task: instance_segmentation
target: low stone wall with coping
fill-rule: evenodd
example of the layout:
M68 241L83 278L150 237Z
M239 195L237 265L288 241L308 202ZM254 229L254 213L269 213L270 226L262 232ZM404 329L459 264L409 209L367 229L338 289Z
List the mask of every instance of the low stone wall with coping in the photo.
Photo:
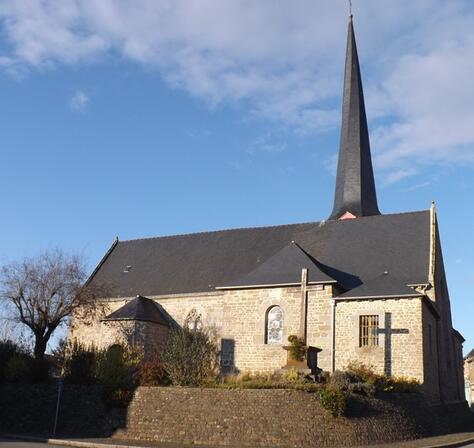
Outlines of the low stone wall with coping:
M62 396L57 435L75 437L109 437L147 441L221 445L258 446L350 446L393 442L446 433L456 430L471 417L465 403L440 406L428 406L419 395L389 396L385 400L358 398L350 401L346 418L334 418L321 408L315 394L293 390L238 390L162 387L141 387L135 390L134 397L126 409L107 409L101 401L102 390L98 387L65 385ZM55 385L2 385L0 389L0 431L50 435L53 426L57 389Z

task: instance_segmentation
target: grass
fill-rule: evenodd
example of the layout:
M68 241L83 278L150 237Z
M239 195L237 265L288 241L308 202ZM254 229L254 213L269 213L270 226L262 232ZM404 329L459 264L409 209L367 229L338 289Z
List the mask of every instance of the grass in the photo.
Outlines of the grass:
M299 374L296 370L292 369L283 375L269 374L266 373L254 374L247 373L222 377L204 384L203 387L211 388L226 389L288 389L299 390L307 392L315 392L321 389L321 385L307 378L303 375Z

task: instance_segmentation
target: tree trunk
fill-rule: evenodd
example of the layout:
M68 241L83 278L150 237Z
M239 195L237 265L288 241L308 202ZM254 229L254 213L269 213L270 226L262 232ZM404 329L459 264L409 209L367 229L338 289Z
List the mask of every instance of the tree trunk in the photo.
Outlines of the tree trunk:
M47 338L41 334L35 334L34 356L36 360L43 360L46 349L47 343L49 338Z

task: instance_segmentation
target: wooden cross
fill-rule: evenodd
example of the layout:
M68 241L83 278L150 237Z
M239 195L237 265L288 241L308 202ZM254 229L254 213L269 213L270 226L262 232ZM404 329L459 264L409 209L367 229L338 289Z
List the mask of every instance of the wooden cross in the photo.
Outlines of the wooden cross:
M301 282L301 293L300 316L300 337L306 344L307 334L307 297L308 275L308 269L302 269Z

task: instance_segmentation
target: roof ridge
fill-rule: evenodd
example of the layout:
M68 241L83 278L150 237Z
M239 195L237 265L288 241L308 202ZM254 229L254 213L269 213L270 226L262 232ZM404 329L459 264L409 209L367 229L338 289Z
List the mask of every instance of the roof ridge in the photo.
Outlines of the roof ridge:
M346 220L326 220L301 222L284 224L270 225L262 226L240 227L224 229L205 231L192 232L171 234L172 235L166 235L150 237L136 238L121 240L119 240L119 243L137 242L138 241L161 239L170 238L208 234L220 233L243 230L266 229L303 225L315 224L313 225L325 224L329 222L346 222ZM429 212L429 208L425 210L421 210L406 212L393 213L369 216L363 216L355 219L359 220L370 218L373 219L389 216L402 215L414 214L426 212Z
M150 237L137 238L133 239L119 240L119 243L129 242L133 242L145 240L149 240L170 238L208 234L221 233L235 231L243 230L266 229L286 227L301 225L307 225L312 224L317 225L322 221L309 221L307 222L291 223L287 224L273 225L263 226L241 227L225 229L205 231L192 232L184 233L180 233L169 235Z
M354 220L376 219L380 219L384 217L394 216L405 215L411 215L416 214L425 213L430 211L430 209L422 209L424 210L419 210L407 212L390 213L386 213L378 215L374 215L357 217L353 219L339 220L341 219L335 220L328 220L330 219L320 221L321 223L334 222L350 222Z

